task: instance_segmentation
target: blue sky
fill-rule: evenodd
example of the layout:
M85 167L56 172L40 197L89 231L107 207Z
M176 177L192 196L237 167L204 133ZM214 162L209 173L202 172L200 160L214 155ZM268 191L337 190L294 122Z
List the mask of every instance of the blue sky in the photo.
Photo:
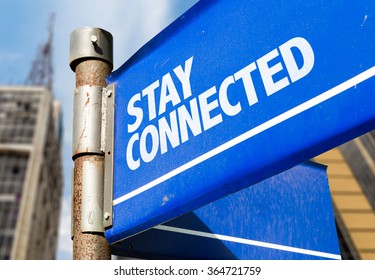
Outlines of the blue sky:
M51 12L55 13L56 17L54 32L54 40L53 59L55 72L53 88L55 98L62 103L64 129L63 148L62 152L64 163L64 192L62 214L60 220L58 259L72 259L70 233L70 207L71 171L73 164L71 157L73 92L75 83L74 74L69 67L69 47L70 33L77 28L85 26L99 27L111 32L114 38L114 70L119 67L143 45L185 11L199 0L141 0L137 1L127 0L66 0L62 1L40 0L3 0L0 4L0 85L6 85L11 84L15 85L23 83L37 54L38 47L46 41L48 36L48 23Z

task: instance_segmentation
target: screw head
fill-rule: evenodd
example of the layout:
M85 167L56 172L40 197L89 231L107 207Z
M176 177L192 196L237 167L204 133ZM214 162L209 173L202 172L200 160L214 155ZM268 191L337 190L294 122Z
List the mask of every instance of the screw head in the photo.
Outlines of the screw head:
M111 97L112 93L112 90L107 90L107 97Z
M104 219L107 220L110 218L110 214L107 212L105 212L104 215Z
M92 35L91 34L90 39L92 43L96 43L98 39L96 35Z

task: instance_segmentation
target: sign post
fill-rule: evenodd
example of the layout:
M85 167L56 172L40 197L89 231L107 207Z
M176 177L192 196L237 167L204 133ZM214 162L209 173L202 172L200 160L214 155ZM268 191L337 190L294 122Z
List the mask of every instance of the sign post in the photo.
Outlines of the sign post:
M72 32L70 50L70 67L76 74L76 88L74 94L73 147L74 172L73 176L72 205L72 228L73 250L73 259L80 259L103 260L111 258L109 245L104 236L103 217L104 156L101 139L102 123L102 95L107 84L105 79L111 71L113 66L112 57L112 34L97 28L81 28Z
M311 162L306 162L233 194L227 196L179 217L119 242L111 245L111 252L116 255L146 259L221 259L232 260L257 259L261 260L278 259L341 259L331 198L326 171L326 166Z
M113 159L114 205L113 226L104 233L111 244L172 219L290 168L375 128L375 44L375 25L369 14L375 7L374 1L338 1L323 4L318 1L288 1L286 5L271 1L223 0L201 1L142 48L119 69L109 76L108 83L113 83L116 91L115 102Z

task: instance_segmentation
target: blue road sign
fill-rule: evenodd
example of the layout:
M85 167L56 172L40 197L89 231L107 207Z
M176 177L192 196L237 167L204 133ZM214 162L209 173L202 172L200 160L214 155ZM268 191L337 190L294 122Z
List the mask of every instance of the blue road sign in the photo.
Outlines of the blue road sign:
M375 21L372 14L375 9L375 1L290 1L283 3L276 1L219 0L215 1L201 1L143 47L119 69L110 75L107 82L115 84L116 90L114 136L114 225L105 233L109 243L115 242L169 220L250 185L256 183L375 128Z
M305 163L293 168L200 208L166 223L112 245L112 253L124 256L150 259L341 259L331 199L325 167L314 163Z

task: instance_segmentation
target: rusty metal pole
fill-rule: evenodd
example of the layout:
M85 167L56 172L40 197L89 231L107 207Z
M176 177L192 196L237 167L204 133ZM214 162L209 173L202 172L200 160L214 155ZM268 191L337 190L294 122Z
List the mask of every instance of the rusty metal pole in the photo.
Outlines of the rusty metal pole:
M111 33L98 28L81 28L72 32L70 46L70 67L76 74L76 88L74 94L73 137L73 153L74 167L72 197L72 224L73 260L107 260L111 259L109 244L104 237L103 218L104 154L101 141L102 113L102 98L107 85L105 79L113 69L113 39Z

